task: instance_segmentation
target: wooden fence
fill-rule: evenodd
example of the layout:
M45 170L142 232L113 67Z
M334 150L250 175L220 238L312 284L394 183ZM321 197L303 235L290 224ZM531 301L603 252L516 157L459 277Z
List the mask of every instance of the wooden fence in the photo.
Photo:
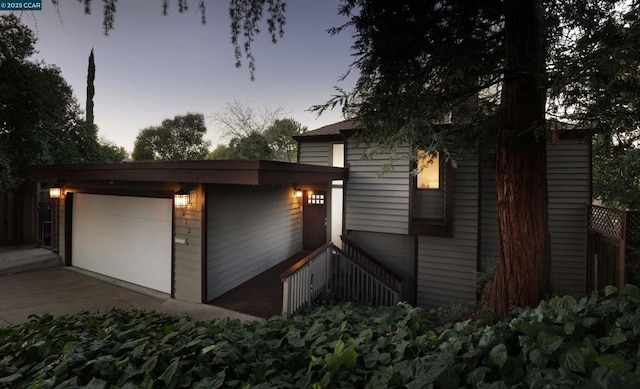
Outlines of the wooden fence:
M38 231L37 192L35 186L19 191L0 191L0 245L27 244L33 244L38 242Z
M629 279L629 247L640 245L640 211L626 211L592 205L588 208L587 251L587 291L601 290L607 285L623 286Z

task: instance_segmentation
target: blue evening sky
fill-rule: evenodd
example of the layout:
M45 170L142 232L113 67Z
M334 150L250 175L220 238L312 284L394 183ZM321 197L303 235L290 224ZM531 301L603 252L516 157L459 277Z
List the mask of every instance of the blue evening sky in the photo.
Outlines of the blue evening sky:
M253 45L257 68L255 81L251 81L247 67L236 68L231 43L227 0L207 1L207 25L202 26L196 9L197 1L190 0L190 11L179 15L175 1L171 2L168 16L161 16L161 1L118 1L114 30L105 37L102 25L102 1L94 1L92 15L85 15L82 6L75 1L63 0L58 14L50 0L43 0L43 11L19 14L22 20L37 33L36 58L61 68L63 76L72 87L81 107L85 106L88 56L93 47L96 64L94 120L99 127L99 135L131 151L136 136L141 129L158 124L164 119L191 112L203 113L207 118L208 138L214 145L222 138L209 116L223 111L226 104L234 100L255 108L284 108L285 116L292 117L311 129L342 120L341 110L337 108L320 116L306 110L312 105L322 103L330 97L336 84L349 90L355 82L355 75L338 84L338 79L347 69L352 59L350 55L351 34L345 33L330 38L326 29L342 24L346 20L337 14L338 0L290 0L287 5L287 20L284 38L274 45L263 32Z

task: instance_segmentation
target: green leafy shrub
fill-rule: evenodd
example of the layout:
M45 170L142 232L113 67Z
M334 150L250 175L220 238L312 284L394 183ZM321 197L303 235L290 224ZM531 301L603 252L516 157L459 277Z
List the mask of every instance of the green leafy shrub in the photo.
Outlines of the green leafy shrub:
M266 387L324 387L491 388L575 388L630 388L639 386L640 288L628 286L621 291L608 287L604 298L596 295L578 300L570 296L556 297L533 308L515 310L513 319L489 325L469 320L436 327L433 313L402 304L388 308L359 307L347 304L321 308L288 320L273 318L267 321L251 322L223 319L200 323L153 313L114 311L101 314L86 313L70 316L33 318L29 323L0 330L0 387L71 388L85 386L93 388Z

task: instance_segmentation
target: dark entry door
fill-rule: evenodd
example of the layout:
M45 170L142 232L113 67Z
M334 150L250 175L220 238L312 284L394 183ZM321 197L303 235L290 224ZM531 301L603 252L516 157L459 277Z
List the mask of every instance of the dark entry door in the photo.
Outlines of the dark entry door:
M326 192L322 191L305 191L303 199L303 249L309 251L313 251L326 243L326 234L327 220L326 203L327 199Z

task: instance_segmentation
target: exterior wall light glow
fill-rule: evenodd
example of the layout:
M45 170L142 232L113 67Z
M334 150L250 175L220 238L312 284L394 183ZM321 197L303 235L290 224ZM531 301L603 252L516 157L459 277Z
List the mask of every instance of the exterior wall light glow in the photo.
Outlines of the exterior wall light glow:
M185 209L189 207L190 201L190 192L186 190L182 189L181 189L174 193L174 207L177 209Z
M52 199L59 199L61 196L61 188L58 186L51 186L49 189L49 197Z
M297 184L293 184L294 196L296 198L302 198L303 194L303 191L299 188Z

